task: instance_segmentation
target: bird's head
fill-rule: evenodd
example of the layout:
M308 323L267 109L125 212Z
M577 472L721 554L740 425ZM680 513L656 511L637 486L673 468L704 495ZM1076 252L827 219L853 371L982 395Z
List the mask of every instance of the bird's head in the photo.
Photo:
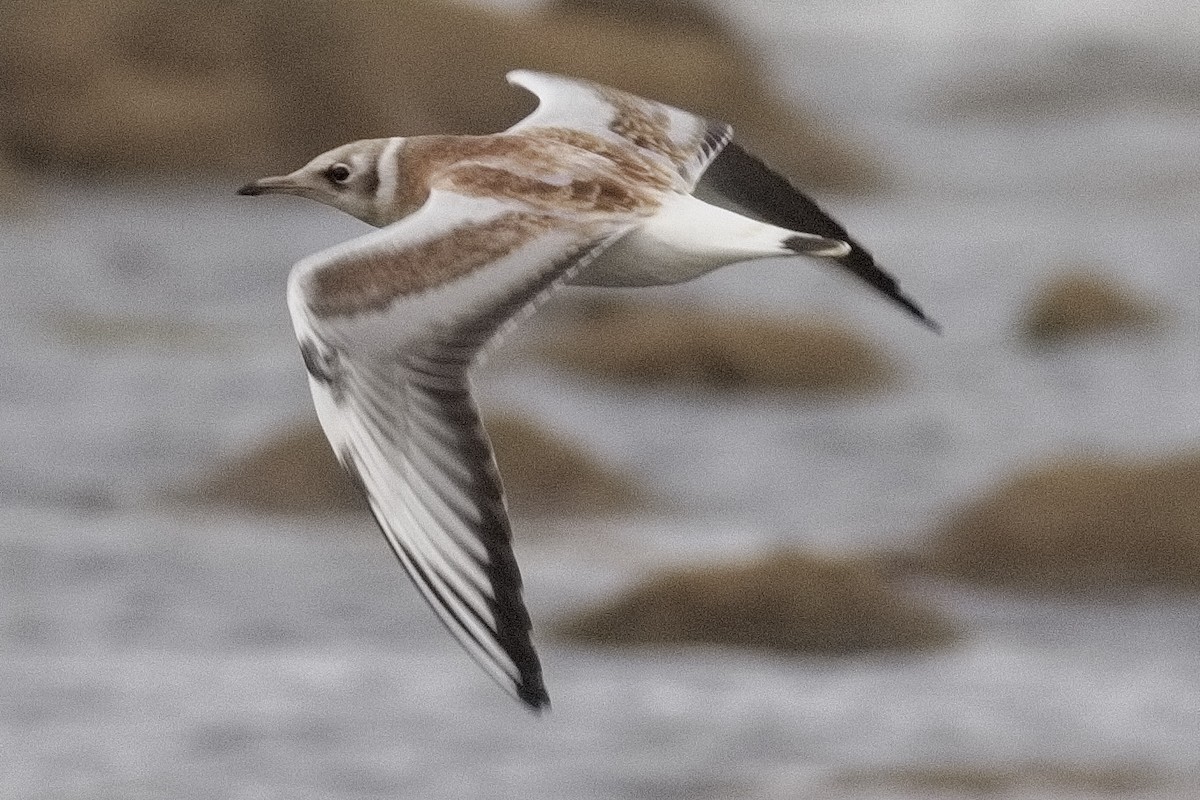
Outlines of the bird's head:
M239 195L291 194L313 199L336 208L372 225L382 226L396 220L393 198L385 196L388 190L380 192L381 172L390 168L380 163L388 153L403 142L394 138L362 140L343 145L318 156L296 171L285 175L262 178L247 184L238 190ZM396 167L390 165L393 176Z

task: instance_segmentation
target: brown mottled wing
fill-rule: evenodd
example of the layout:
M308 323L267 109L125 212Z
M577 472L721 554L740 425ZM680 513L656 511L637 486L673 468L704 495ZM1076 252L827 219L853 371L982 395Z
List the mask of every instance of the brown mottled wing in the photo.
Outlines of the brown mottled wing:
M534 112L508 130L521 131L542 127L559 127L582 131L638 147L655 155L670 160L683 180L685 188L690 191L708 163L732 137L732 128L726 123L710 120L669 105L588 81L527 70L513 70L506 75L510 83L523 87L537 96L540 103Z
M289 303L320 421L341 463L359 481L382 532L418 589L456 639L504 688L536 710L548 702L521 592L521 576L511 548L511 531L499 476L466 376L478 353L523 311L626 230L618 220L573 226L560 219L544 218L513 205L434 192L425 206L404 220L303 261L294 269L289 286Z
M897 280L876 264L873 255L848 234L845 228L795 187L788 180L734 142L729 142L711 162L699 180L697 194L703 196L714 192L719 198L712 198L720 205L720 197L735 205L735 209L782 228L844 241L851 246L851 253L833 260L902 307L928 327L938 331L938 324L927 317L917 304L901 292Z

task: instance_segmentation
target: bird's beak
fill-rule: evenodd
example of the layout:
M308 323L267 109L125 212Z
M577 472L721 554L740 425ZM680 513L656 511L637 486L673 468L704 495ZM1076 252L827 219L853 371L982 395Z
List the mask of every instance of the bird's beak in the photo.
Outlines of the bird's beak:
M292 175L276 176L263 178L245 185L236 191L240 195L254 196L271 193L298 194L305 189L294 173Z

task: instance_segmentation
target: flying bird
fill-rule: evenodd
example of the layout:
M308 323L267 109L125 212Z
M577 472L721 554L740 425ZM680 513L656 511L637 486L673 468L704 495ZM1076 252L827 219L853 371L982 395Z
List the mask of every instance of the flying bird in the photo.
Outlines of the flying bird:
M777 173L733 142L731 126L599 84L518 69L506 78L538 96L535 112L503 132L484 136L441 135L360 140L324 153L293 173L248 183L239 194L291 193L323 202L380 228L299 261L288 277L288 302L319 420L342 466L363 489L378 525L411 579L450 632L501 686L535 710L549 703L530 630L501 482L470 386L469 370L504 331L564 282L597 286L650 286L687 281L729 264L763 257L802 256L828 260L862 279L929 327L937 327L843 228ZM726 204L712 205L695 196L697 190Z

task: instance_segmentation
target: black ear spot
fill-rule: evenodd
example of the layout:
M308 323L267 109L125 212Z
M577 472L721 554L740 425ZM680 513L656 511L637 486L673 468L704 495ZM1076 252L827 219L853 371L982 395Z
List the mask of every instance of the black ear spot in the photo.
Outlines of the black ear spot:
M342 376L341 365L336 351L322 351L312 339L300 342L300 348L305 367L314 380L328 387L336 402L340 401L342 393L342 386L340 380Z

